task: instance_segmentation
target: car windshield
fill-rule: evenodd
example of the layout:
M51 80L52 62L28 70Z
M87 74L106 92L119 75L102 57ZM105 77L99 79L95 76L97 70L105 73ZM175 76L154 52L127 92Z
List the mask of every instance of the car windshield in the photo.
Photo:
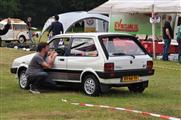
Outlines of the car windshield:
M114 36L106 36L102 37L99 37L99 39L102 45L103 49L107 52L109 56L117 56L132 55L145 55L145 53L133 39L130 38L132 37L128 37Z

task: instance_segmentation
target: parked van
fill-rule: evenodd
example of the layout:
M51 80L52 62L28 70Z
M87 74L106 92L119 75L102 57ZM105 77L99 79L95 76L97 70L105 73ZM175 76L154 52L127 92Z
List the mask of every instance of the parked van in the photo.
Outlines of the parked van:
M1 36L1 40L4 41L13 41L15 40L19 42L19 43L23 43L27 40L29 40L29 35L27 27L27 24L23 21L19 19L15 19L11 18L11 26L9 30L5 35ZM3 19L5 20L0 21L0 29L2 29L7 23L7 19Z

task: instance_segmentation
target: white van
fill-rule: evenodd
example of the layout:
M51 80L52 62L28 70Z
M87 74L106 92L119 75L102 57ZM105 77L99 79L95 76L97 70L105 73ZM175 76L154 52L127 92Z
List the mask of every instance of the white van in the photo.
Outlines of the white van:
M29 40L29 35L27 27L27 24L23 21L19 19L12 19L11 17L11 26L9 30L5 35L1 36L1 40L4 41L12 41L16 40L20 43L23 43L27 40ZM0 29L2 29L7 23L7 19L3 19L5 20L0 21Z

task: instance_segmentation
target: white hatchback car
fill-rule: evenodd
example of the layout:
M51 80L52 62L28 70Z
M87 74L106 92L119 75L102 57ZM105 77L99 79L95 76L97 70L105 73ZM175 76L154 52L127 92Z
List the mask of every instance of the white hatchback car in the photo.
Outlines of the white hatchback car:
M116 87L127 86L131 92L143 92L148 85L149 76L154 74L153 63L152 59L148 53L138 41L135 37L128 34L108 33L73 33L71 34L64 34L55 36L49 43L50 49L54 50L58 52L53 68L46 70L49 74L53 81L64 83L77 83L81 84L83 91L88 95L93 96L97 96L102 92L106 92L112 87ZM19 84L21 88L26 89L29 87L29 83L26 78L25 73L29 63L35 53L29 55L14 59L11 69L11 73L16 73L19 79Z

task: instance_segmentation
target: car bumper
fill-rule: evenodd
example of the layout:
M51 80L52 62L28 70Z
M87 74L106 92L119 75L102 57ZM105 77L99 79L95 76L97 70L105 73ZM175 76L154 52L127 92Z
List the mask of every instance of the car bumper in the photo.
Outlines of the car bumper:
M105 84L113 86L127 86L131 84L139 83L148 81L149 77L149 76L154 74L154 69L150 70L144 69L137 69L135 70L123 70L115 71L110 73L100 72L96 72L99 78L99 80L101 84ZM123 77L125 77L126 76L139 76L139 79L137 80L135 80L127 82L123 82Z
M104 84L112 86L127 86L131 84L139 83L148 81L148 76L141 76L139 79L139 80L127 82L123 82L121 78L117 78L107 79L102 79L100 78L99 80L101 84Z
M17 68L10 68L10 72L16 74L17 70Z
M142 76L149 76L154 74L154 69L150 70L144 69L136 69L134 70L120 70L112 72L96 72L99 77L99 78L104 79L109 79L118 78L122 78L124 76L131 76L135 75Z

